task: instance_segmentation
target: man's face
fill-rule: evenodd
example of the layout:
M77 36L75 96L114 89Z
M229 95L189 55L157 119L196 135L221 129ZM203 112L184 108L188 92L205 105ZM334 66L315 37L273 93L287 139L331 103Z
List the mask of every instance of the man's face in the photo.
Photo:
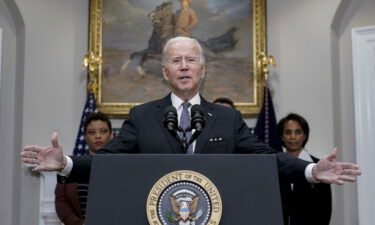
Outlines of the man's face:
M187 100L195 95L199 90L200 82L204 74L204 66L201 62L199 50L195 43L191 41L176 41L169 45L166 54L167 58L167 62L163 66L163 74L165 79L169 81L173 92L178 96L183 99Z
M181 0L181 5L184 7L186 7L190 5L190 4L189 0Z

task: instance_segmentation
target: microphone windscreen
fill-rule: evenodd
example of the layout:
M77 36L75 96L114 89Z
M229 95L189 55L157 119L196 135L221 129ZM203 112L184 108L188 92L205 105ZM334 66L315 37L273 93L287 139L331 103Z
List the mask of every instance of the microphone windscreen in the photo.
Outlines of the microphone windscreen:
M203 111L202 107L198 104L196 104L192 106L191 109L191 114L192 118L194 114L195 115L197 113L201 114L202 115L203 115Z
M197 131L199 131L199 132L204 128L205 124L205 120L203 110L201 106L197 104L191 107L191 127Z
M168 106L165 110L165 112L164 110L165 115L170 114L175 114L177 117L177 112L176 108L172 106Z
M164 114L165 113L163 121L164 126L170 131L173 131L177 129L178 125L177 111L175 107L171 106L168 106L165 110Z

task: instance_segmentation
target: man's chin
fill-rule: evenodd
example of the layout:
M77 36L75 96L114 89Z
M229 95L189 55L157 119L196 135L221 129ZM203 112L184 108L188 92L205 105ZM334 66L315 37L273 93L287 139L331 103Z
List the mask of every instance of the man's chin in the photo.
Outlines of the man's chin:
M192 88L181 88L177 89L174 89L174 91L172 91L180 97L184 96L185 97L193 97L198 91L196 89Z
M192 85L181 85L176 88L177 91L182 93L186 92L190 92L195 88L192 88Z

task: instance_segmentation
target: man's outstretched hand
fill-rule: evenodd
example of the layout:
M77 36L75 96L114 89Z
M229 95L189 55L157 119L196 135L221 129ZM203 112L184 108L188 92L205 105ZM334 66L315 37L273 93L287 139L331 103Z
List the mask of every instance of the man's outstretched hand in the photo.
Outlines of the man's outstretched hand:
M356 180L355 176L361 175L360 169L358 165L351 163L341 162L335 161L337 154L337 148L334 148L332 152L321 159L313 168L312 172L313 176L316 180L324 183L333 184L337 184L341 185L347 182L355 182Z
M51 146L47 147L29 146L25 146L24 149L20 154L22 162L37 165L32 171L57 171L59 172L63 170L66 164L66 160L64 156L63 151L61 147L58 143L58 135L55 131L51 136Z

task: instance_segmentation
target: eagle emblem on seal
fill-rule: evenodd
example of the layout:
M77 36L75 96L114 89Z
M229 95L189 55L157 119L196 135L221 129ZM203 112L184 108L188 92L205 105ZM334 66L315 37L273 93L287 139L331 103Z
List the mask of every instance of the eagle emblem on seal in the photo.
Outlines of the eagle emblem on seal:
M195 223L203 213L201 209L196 213L198 206L200 197L192 191L187 189L183 189L175 192L171 195L169 197L172 208L174 216L169 209L167 212L167 217L170 222L180 225L195 225Z

